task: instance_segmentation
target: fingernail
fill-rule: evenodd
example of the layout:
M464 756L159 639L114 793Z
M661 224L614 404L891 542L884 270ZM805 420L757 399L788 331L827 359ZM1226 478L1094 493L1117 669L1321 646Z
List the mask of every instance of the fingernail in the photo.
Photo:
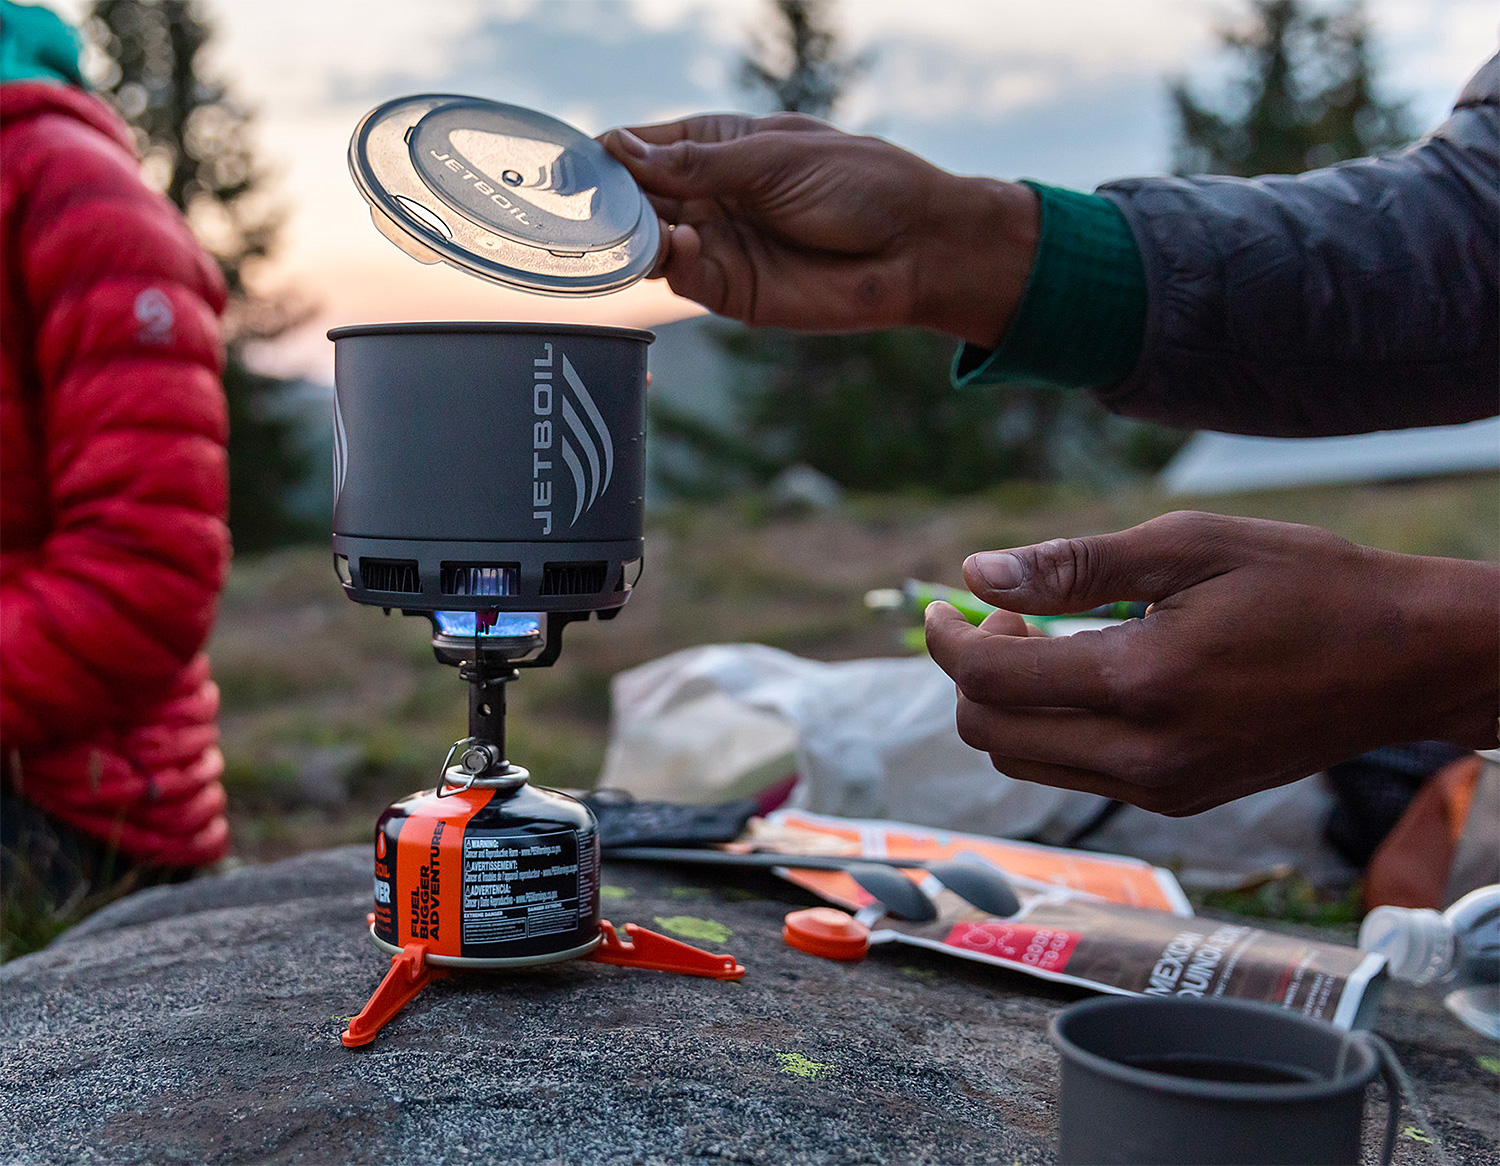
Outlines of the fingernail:
M938 621L947 622L954 620L961 622L966 622L966 618L958 609L948 602L940 600L934 600L927 605L923 613L923 620L925 626Z
M650 148L644 141L627 129L620 128L615 131L615 136L621 147L628 154L639 159L644 159L648 156Z
M988 586L996 590L1008 590L1017 586L1023 581L1024 573L1022 563L1016 555L1007 552L978 554L971 557L971 561L976 571Z

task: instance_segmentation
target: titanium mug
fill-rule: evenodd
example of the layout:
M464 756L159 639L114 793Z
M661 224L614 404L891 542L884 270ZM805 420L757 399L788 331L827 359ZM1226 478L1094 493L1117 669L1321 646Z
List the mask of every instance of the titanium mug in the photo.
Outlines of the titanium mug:
M1381 1162L1390 1163L1396 1135L1401 1089L1394 1055L1378 1037L1342 1029L1268 1004L1240 1000L1124 997L1086 999L1054 1016L1048 1032L1062 1055L1058 1161L1064 1164L1206 1164L1359 1163L1365 1089L1379 1072L1387 1085L1389 1113Z

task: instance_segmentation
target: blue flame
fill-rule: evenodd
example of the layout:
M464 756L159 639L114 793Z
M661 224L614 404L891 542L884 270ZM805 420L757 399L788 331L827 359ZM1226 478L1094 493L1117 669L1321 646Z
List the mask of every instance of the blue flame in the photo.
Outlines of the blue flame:
M542 613L501 612L497 614L494 625L480 630L480 638L513 638L536 637L541 635ZM473 637L475 633L476 613L469 611L437 611L434 615L439 631L446 635L461 637Z

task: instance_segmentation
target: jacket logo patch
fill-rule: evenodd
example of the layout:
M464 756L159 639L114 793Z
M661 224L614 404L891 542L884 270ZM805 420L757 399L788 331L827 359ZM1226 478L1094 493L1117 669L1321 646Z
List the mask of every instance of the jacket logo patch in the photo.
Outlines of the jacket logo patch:
M136 339L139 344L159 347L171 345L174 341L175 312L167 295L160 288L150 287L140 292L134 301L133 312L137 324Z

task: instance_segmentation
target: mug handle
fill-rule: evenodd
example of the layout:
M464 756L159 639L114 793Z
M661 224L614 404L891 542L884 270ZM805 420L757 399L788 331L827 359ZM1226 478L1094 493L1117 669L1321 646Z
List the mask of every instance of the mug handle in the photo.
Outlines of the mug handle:
M1381 1166L1390 1166L1394 1153L1403 1102L1416 1113L1414 1090L1393 1049L1382 1037L1368 1031L1360 1034L1375 1052L1387 1091L1387 1117L1386 1130L1380 1158Z

